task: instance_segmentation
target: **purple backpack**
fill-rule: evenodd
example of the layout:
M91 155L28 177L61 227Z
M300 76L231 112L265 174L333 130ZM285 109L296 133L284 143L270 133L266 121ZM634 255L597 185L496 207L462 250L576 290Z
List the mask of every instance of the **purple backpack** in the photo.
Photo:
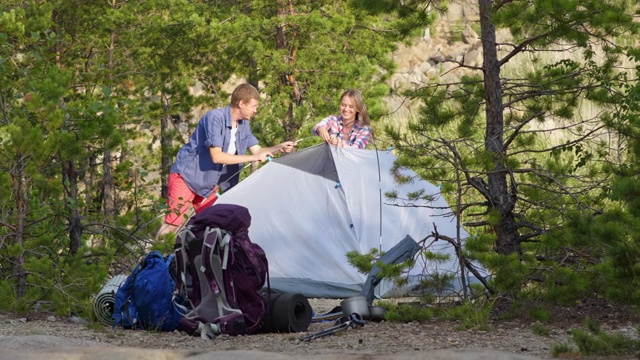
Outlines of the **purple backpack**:
M210 207L190 219L184 229L178 232L175 245L176 273L176 288L187 301L187 306L191 310L181 319L179 327L191 335L198 334L204 338L211 338L218 334L240 335L256 333L261 328L266 312L266 301L260 290L268 280L268 263L263 249L249 240L248 233L251 217L247 208L231 204L218 204Z

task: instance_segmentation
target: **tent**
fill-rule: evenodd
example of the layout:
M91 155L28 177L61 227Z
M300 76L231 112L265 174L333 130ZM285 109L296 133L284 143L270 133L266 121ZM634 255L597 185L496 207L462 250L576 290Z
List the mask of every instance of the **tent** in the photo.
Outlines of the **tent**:
M408 236L419 241L430 235L437 228L438 233L453 238L465 239L469 235L458 226L449 206L436 186L419 178L411 171L403 170L403 174L416 177L411 183L399 185L390 170L396 158L390 151L341 148L322 143L272 160L221 196L216 203L231 203L247 207L252 217L249 233L249 238L264 249L268 259L271 288L276 291L300 293L311 298L345 298L362 292L366 277L347 261L346 253L354 250L366 254L373 248L386 252ZM433 263L418 259L410 274L415 283L423 274L436 272L460 274L458 261L454 254L454 246L444 241L435 241L428 250L451 255L449 260L443 263ZM384 195L392 191L405 199L409 193L420 191L433 195L432 201L413 201L405 204L390 200ZM383 281L379 286L379 297L403 296L412 287L398 288L390 281ZM454 285L459 291L461 282L459 276Z

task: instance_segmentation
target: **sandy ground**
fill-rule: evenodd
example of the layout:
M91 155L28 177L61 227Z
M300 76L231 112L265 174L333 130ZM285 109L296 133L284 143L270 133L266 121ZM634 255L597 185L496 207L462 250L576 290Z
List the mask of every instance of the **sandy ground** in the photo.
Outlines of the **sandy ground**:
M531 321L519 319L513 320L491 320L487 330L460 330L460 322L435 320L418 323L367 322L361 327L345 329L335 334L324 336L307 342L299 340L303 336L319 332L335 325L334 321L312 323L306 333L276 333L235 336L220 335L212 340L206 340L179 332L159 332L126 330L102 325L98 322L89 323L82 318L61 319L51 315L36 314L25 317L11 314L0 315L0 335L13 336L49 335L62 337L76 343L91 341L106 345L155 349L222 350L245 350L268 351L293 355L344 354L376 355L412 352L421 352L438 349L491 349L516 354L523 354L540 358L552 358L553 347L560 344L573 344L569 329L581 327L586 316L593 318L596 311L592 309L566 310L566 315L558 315L555 320L543 325L548 334L540 335L534 333ZM637 319L601 306L595 306L600 317L595 317L605 329L622 332L630 336L636 336ZM309 299L315 314L322 314L329 311L339 304L339 300Z

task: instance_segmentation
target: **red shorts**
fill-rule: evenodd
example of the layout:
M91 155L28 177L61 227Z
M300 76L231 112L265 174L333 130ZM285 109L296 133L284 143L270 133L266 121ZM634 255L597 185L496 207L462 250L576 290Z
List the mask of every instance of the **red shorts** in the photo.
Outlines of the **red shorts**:
M168 185L167 204L171 211L165 216L165 223L178 226L182 224L188 216L187 212L191 204L197 214L212 205L217 199L218 186L215 187L208 198L203 197L194 193L186 184L181 175L177 173L169 173Z

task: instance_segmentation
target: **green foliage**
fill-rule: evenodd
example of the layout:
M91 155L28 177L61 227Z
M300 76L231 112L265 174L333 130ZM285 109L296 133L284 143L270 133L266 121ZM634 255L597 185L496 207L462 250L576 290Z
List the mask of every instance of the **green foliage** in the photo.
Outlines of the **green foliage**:
M553 271L548 274L548 278L544 283L549 289L549 297L564 303L571 303L586 297L598 295L619 303L636 303L639 295L636 290L638 285L638 263L640 254L638 248L637 229L638 223L635 219L618 206L610 206L606 212L597 217L583 216L577 213L571 214L563 229L547 235L557 241L548 241L549 247L547 253L548 258L547 266L554 265Z
M563 354L567 354L574 353L574 352L573 348L568 344L563 343L559 344L554 344L551 353L554 358L562 356Z
M521 261L519 257L515 254L509 255L504 255L487 253L483 255L482 262L489 268L493 275L491 283L497 293L501 293L513 295L517 294L529 282L529 267L527 263Z
M547 298L551 299L555 302L566 305L575 304L576 300L587 297L590 295L588 278L582 276L568 268L561 267L550 273L545 281Z
M216 60L226 59L225 66L232 66L232 73L260 85L260 90L266 96L260 107L260 113L251 126L262 144L272 144L288 139L310 137L310 127L323 117L337 111L340 93L349 88L361 89L368 107L370 116L374 122L386 111L381 100L389 91L385 81L392 73L395 66L388 55L394 46L387 36L394 36L388 21L348 6L346 2L322 1L298 1L290 7L279 8L278 2L256 1L249 3L224 3L216 7L220 20L211 22L212 32L224 45L217 54ZM316 139L312 139L300 146L310 146ZM233 14L231 22L227 20L229 14Z
M413 0L400 2L389 0L380 0L373 2L365 0L350 0L350 4L356 8L365 10L372 14L384 16L395 15L395 21L392 26L398 33L403 38L418 34L421 28L431 23L439 13L444 13L447 9L447 1L442 1L437 4L431 3L425 10L425 2Z
M379 271L377 275L378 279L393 279L397 285L405 284L407 280L405 276L406 272L413 266L415 260L411 259L403 262L387 264L379 260L384 254L384 252L380 252L374 248L364 255L356 251L351 251L346 253L347 261L359 271L363 274L369 274L371 271L374 265L378 267Z
M88 249L82 255L70 256L63 258L44 258L30 257L25 264L25 270L31 273L26 279L31 285L26 294L21 300L27 303L38 303L40 308L44 310L55 311L60 315L77 314L88 318L91 310L89 299L99 291L108 274L108 268L110 257L103 257L103 263L91 263L92 253L101 250L95 249ZM47 298L46 303L39 300Z
M66 314L72 313L86 315L90 308L90 300L108 274L115 251L121 252L125 243L144 226L144 202L149 201L140 172L133 176L135 165L142 166L137 158L134 162L126 141L140 133L131 130L130 122L137 122L149 103L145 98L149 89L143 81L147 75L129 51L142 48L138 12L132 3L113 9L106 3L85 3L81 13L71 1L6 5L0 13L0 22L4 41L0 42L0 94L3 99L0 132L2 165L0 183L5 195L0 197L3 223L0 234L3 240L0 257L5 266L1 268L4 306L22 312L36 308ZM118 225L117 215L104 216L102 206L112 206L115 214L122 212L125 221ZM112 199L103 202L102 197L106 181L111 181ZM112 171L109 177L101 178L107 170ZM110 167L102 166L97 159L108 163ZM121 233L126 240L118 242ZM117 37L118 43L109 43Z
M505 27L512 34L515 46L506 53L499 53L495 63L485 61L482 72L469 68L459 80L448 83L437 79L406 95L423 103L417 118L409 121L406 129L386 129L399 155L398 167L409 167L431 182L441 184L460 207L456 215L461 217L473 236L467 240L466 251L492 271L491 287L497 292L513 298L542 297L553 303L574 304L584 298L602 296L624 302L637 302L638 272L637 220L612 200L625 202L634 216L639 206L636 181L638 171L634 153L638 153L638 113L640 101L637 78L638 63L637 38L639 23L631 21L638 5L628 1L615 1L604 4L598 1L553 3L544 1L501 4L490 17L491 23L481 23L484 32ZM619 140L603 136L606 125L628 136ZM572 46L571 51L557 52L568 45ZM616 172L621 175L611 183L610 178ZM403 5L419 9L413 1ZM483 42L486 56L490 44ZM623 149L628 139L630 152ZM635 45L627 46L634 35ZM492 82L495 88L484 88Z
M0 280L0 310L7 311L16 309L17 297L14 289L14 285L12 281L8 280Z
M460 324L456 326L460 329L470 329L487 330L489 326L488 323L489 316L491 309L490 303L480 300L467 300L456 306L448 307L442 312L442 317L446 319L455 319L460 321Z
M423 322L431 319L435 317L437 313L436 309L432 307L427 307L415 306L404 304L398 304L389 308L385 315L385 321L400 323Z
M622 333L618 332L608 333L600 329L600 327L591 320L587 320L586 326L588 330L574 329L571 330L572 337L580 353L586 356L596 356L629 355L637 352L640 348L640 340L629 337Z
M533 319L542 322L547 322L549 321L551 317L551 313L547 310L541 307L532 307L529 311L529 316Z
M418 288L432 294L445 294L452 289L452 285L456 277L456 274L450 274L438 273L436 272L432 274L426 274L421 280L420 284Z
M373 247L369 252L365 254L361 254L356 251L351 251L346 253L347 261L353 266L362 274L368 274L371 270L375 262L379 257L379 251Z
M550 332L548 328L539 322L535 322L532 326L532 332L537 335L542 336L549 336Z

